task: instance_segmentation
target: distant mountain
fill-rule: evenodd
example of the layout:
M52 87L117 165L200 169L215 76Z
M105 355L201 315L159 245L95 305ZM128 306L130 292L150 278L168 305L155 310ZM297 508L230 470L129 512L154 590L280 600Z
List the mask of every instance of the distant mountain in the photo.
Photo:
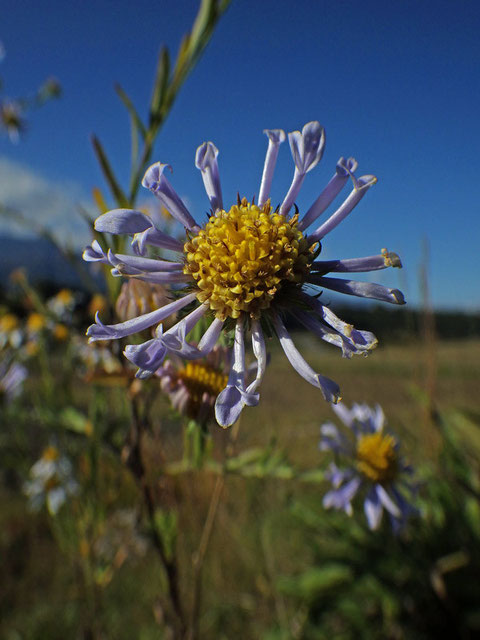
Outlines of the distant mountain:
M61 254L54 245L44 238L35 238L0 235L0 285L5 286L11 272L20 267L26 268L30 282L46 281L55 283L61 286L78 287L82 285L78 274L72 266Z

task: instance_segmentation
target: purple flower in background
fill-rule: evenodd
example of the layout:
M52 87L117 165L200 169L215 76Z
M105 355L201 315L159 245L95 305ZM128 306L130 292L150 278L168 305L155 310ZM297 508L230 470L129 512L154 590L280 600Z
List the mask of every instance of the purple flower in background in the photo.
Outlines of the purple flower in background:
M350 516L353 512L352 501L360 492L364 497L364 509L369 528L373 530L379 527L384 509L389 513L394 531L399 530L410 514L417 511L405 499L402 489L410 493L414 491L414 487L406 480L413 470L399 456L399 444L392 435L384 431L385 417L382 408L378 405L373 409L365 404L354 404L350 410L342 403L331 407L348 429L348 436L341 432L334 424L329 422L322 425L319 449L333 451L337 457L348 459L347 466L341 468L333 462L326 474L326 478L331 481L334 488L324 495L323 504L326 508L334 508L343 510Z
M9 365L5 361L0 363L0 399L5 398L7 402L9 402L19 395L22 389L24 381L28 375L27 369L21 364L14 362Z
M186 288L181 297L160 308L117 325L104 325L98 317L87 333L91 341L123 338L158 324L155 336L144 343L127 345L125 356L138 367L137 377L147 378L158 370L167 354L175 354L185 359L199 359L211 351L223 331L234 329L233 359L227 385L217 398L215 411L217 422L225 427L234 423L245 405L256 405L259 400L258 390L266 368L265 329L276 333L287 357L298 373L321 391L326 400L334 403L339 400L339 387L335 382L315 372L297 350L284 324L284 317L287 312L320 338L341 348L343 357L367 353L378 344L373 333L357 330L341 320L319 301L320 289L326 288L349 295L372 298L396 304L404 304L402 292L375 284L327 276L328 273L355 273L402 266L397 255L383 250L379 255L345 260L318 260L322 240L353 210L376 180L373 175L355 176L357 161L341 157L329 182L304 215L291 211L307 173L315 167L323 155L325 140L324 128L317 122L311 122L288 136L295 167L292 182L281 204L273 210L269 197L279 147L286 137L282 130L266 130L268 147L257 200L238 199L229 209L224 206L219 174L217 149L210 141L201 145L196 152L196 165L201 173L211 209L207 222L202 227L197 224L165 176L169 165L158 163L148 169L141 183L159 199L162 207L185 228L185 238L182 242L161 231L162 217L154 212L149 217L139 210L117 209L103 214L95 221L95 229L100 232L131 235L135 255L116 254L111 251L105 252L97 241L85 249L84 260L112 264L112 275ZM305 231L334 201L350 179L352 186L350 193L325 221L309 234ZM251 336L252 348L258 364L255 380L247 386L245 366L245 337L248 331ZM188 343L185 339L202 317L212 321L197 347ZM146 257L147 245L180 253L177 261ZM176 325L164 332L160 323L173 313L177 313L195 304Z
M184 362L180 359L173 357L167 360L156 373L159 378L162 391L169 396L172 406L181 414L193 419L198 423L205 424L214 418L214 408L216 399L225 387L228 381L227 371L230 363L230 353L225 346L216 345L204 359Z

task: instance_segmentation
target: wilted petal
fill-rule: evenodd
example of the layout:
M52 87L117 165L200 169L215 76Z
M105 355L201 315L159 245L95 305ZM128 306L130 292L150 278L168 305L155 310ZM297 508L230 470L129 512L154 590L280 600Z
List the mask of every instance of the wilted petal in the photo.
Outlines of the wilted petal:
M364 351L369 351L377 346L378 340L372 332L356 329L350 324L346 323L339 318L327 307L321 304L317 297L310 296L305 294L302 298L317 314L321 316L324 321L342 335L358 349Z
M196 167L201 171L204 184L207 195L210 201L211 207L214 212L223 209L223 204L217 157L219 152L215 145L211 142L205 142L197 149L195 161Z
M189 230L199 229L195 221L163 173L167 167L171 169L169 165L158 162L148 168L142 181L142 185L153 193L158 198L165 209L180 223Z

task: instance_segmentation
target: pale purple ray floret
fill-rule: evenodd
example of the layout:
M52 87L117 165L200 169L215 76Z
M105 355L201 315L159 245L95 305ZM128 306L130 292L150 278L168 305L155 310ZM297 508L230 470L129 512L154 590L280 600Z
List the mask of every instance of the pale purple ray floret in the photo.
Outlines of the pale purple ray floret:
M373 408L365 404L354 404L350 410L342 402L331 407L347 429L345 433L332 422L325 423L320 427L321 435L319 446L320 451L333 451L336 461L331 463L324 477L331 482L333 488L326 493L323 499L323 507L346 511L349 516L353 515L352 501L357 497L363 500L364 511L369 528L373 530L377 529L380 525L384 508L389 515L392 527L396 534L405 524L408 517L418 511L405 499L405 494L414 495L417 487L409 480L414 471L399 454L399 442L390 434L385 432L386 419L382 409L378 404ZM385 436L390 439L390 458L382 458L382 451L372 458L373 470L378 464L378 479L362 471L362 462L366 459L359 454L362 438L376 434L380 435L379 442ZM382 446L375 440L376 446ZM389 463L383 467L381 463ZM337 465L340 460L342 466ZM392 465L389 471L388 464Z
M3 395L8 403L21 393L23 384L28 375L27 369L22 365L16 362L8 362L6 359L0 363L0 400Z
M343 260L314 260L319 251L319 242L350 214L377 179L370 175L356 177L357 161L351 157L341 157L329 182L297 224L311 248L312 261L303 280L295 286L296 294L289 298L281 297L281 304L274 298L260 316L243 311L236 320L231 373L226 387L216 400L216 417L221 426L230 426L237 419L245 405L251 406L258 403L258 390L265 372L267 358L263 333L264 319L274 328L287 357L297 372L320 390L327 401L334 403L339 401L339 387L335 382L315 372L296 349L283 319L286 312L323 340L340 348L344 357L367 353L378 344L373 333L358 330L341 320L326 306L319 301L320 288L402 305L405 301L400 291L377 284L327 276L327 274L358 273L402 266L399 257L384 250L377 255ZM141 344L127 345L125 356L138 367L137 376L143 379L153 375L170 353L186 359L200 358L209 353L227 325L216 315L197 346L188 343L188 334L201 319L215 316L208 301L195 303L199 292L196 282L185 267L184 243L162 231L162 217L158 212L148 215L139 210L115 209L100 216L95 222L95 229L102 233L129 235L132 239L133 255L104 250L97 240L84 250L84 260L111 265L113 276L140 279L151 283L173 285L177 298L162 308L118 324L105 325L98 319L87 331L90 341L120 339L158 325L171 314L189 312L186 316L165 333L159 325L152 338ZM279 208L279 213L288 217L307 175L321 160L325 145L325 131L318 122L314 121L287 135L294 165L292 182ZM153 193L160 203L185 230L185 242L200 231L199 226L165 175L169 165L157 162L146 171L142 184ZM205 142L196 151L195 164L201 173L213 217L221 215L224 209L218 162L218 150L212 142ZM257 202L260 207L268 204L280 145L287 139L284 130L267 128L268 145ZM255 380L246 387L245 352L245 333L251 330L252 350L257 362ZM334 202L349 180L353 186L351 192L323 223L310 233L306 231ZM176 259L148 257L149 246L180 254Z

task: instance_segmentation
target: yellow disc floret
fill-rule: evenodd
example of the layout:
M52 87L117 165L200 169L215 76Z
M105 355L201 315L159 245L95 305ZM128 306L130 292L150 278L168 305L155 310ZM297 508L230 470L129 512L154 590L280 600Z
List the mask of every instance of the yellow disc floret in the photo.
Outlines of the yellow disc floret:
M183 382L192 396L197 396L201 399L204 393L211 395L216 397L225 387L229 377L207 364L192 362L188 362L185 367L179 372L179 377Z
M228 317L237 318L244 312L255 318L259 317L261 310L268 308L275 297L286 284L300 285L308 273L313 256L304 236L297 226L298 215L290 218L272 211L269 200L262 208L248 202L245 198L227 212L222 209L211 216L204 229L185 243L184 249L186 256L184 272L193 277L199 290L197 297L200 302L207 302L217 317L222 320Z
M179 372L178 376L182 381L188 391L188 401L187 412L190 417L196 417L199 413L205 398L206 393L210 399L214 400L227 384L228 380L228 376L211 366L201 362L188 362L185 367Z
M361 436L358 441L356 454L358 470L372 482L383 484L388 484L393 481L396 475L398 466L394 438L390 435L379 432Z

